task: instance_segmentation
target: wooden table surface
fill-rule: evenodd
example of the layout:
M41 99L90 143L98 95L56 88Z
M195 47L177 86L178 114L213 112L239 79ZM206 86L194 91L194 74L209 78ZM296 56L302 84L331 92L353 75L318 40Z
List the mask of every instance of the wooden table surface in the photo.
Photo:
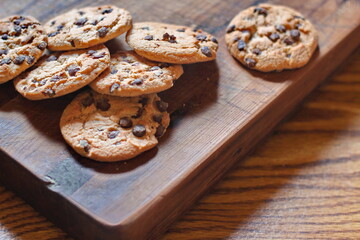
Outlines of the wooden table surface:
M356 52L326 83L315 91L292 116L280 125L272 136L263 141L250 156L240 161L234 169L190 210L170 228L163 240L190 239L360 239L360 233L360 51ZM0 185L0 240L63 240L71 238L43 217L10 191Z

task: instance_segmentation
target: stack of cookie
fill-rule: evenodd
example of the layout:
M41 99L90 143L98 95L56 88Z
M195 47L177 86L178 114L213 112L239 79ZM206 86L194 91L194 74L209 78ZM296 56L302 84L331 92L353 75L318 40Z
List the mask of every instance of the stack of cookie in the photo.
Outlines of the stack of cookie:
M61 118L60 125L61 131L67 143L79 154L98 161L117 161L129 159L157 145L158 140L165 132L170 120L167 110L168 104L162 101L156 94L173 86L173 82L183 74L182 64L187 64L215 60L218 47L217 40L208 33L186 27L152 22L136 23L133 27L130 13L124 9L108 5L73 10L50 20L42 27L38 21L30 17L15 16L0 20L1 39L0 44L0 83L13 79L16 90L25 97L31 100L38 100L59 97L78 90L89 84L90 88L83 91L66 107ZM103 43L120 35L127 32L126 40L134 51L121 51L111 54Z

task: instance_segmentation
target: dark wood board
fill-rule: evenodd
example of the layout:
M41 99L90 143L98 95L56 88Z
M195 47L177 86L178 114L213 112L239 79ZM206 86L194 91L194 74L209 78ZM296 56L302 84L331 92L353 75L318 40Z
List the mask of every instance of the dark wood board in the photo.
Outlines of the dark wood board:
M135 21L159 21L187 25L196 25L217 36L221 45L217 61L184 66L185 73L172 89L160 94L170 105L172 116L172 125L160 143L158 147L130 161L110 164L99 163L80 157L66 145L61 136L58 125L61 112L74 94L62 98L38 102L28 101L16 94L11 83L0 85L0 180L16 192L51 220L78 239L155 239L185 210L258 142L330 73L359 45L360 31L359 1L316 0L312 1L271 1L294 7L314 22L319 32L319 48L308 65L301 69L276 73L260 73L245 69L230 56L226 49L223 36L227 24L238 11L260 1L215 0L211 1L161 1L148 0L144 1L112 1L117 5L128 9L133 15ZM4 17L10 14L30 14L42 21L75 7L104 4L104 1L66 1L44 0L10 1L1 1L0 16ZM108 44L111 49L128 48L120 37Z

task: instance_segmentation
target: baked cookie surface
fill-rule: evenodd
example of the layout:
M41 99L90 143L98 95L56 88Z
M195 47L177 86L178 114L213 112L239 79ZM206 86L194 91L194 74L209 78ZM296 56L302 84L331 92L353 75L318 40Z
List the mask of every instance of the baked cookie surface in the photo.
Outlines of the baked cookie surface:
M176 64L187 64L214 60L216 58L216 54L218 47L218 42L215 37L201 30L195 30L189 27L153 22L144 22L140 23L135 23L132 28L127 34L126 39L128 44L135 50L137 54L154 61L171 63Z
M99 77L90 84L90 87L94 90L100 93L119 96L137 96L145 94L155 93L163 91L173 86L173 81L179 78L183 74L183 69L181 65L173 65L155 62L146 59L140 56L133 51L122 51L111 55L111 59L110 68L106 69Z
M40 58L47 46L47 36L43 28L40 24L39 21L32 17L24 16L12 16L0 20L0 83L6 82L12 79L31 66Z
M110 60L110 55L109 51L105 45L101 44L91 48L66 52L54 52L47 56L45 56L31 68L19 75L14 81L15 88L23 96L31 100L38 100L62 96L75 91L83 87L92 81L103 71L109 66Z
M99 161L109 162L125 160L132 158L147 150L156 146L158 142L157 138L161 137L164 133L169 124L169 114L166 112L167 104L161 101L159 97L155 94L139 97L123 98L100 94L93 91L88 90L81 93L67 106L62 115L60 122L61 132L67 143L78 153L83 156Z
M53 51L60 51L87 48L105 42L118 36L124 33L130 29L132 24L132 18L130 14L127 10L111 5L103 5L105 6L94 7L90 7L79 9L74 9L68 12L58 16L48 21L44 26L49 38L49 49Z
M250 68L265 72L274 71L280 71L286 69L292 69L302 67L309 61L317 46L318 42L318 35L316 30L312 23L306 19L298 12L288 7L276 5L264 4L251 7L241 12L233 18L228 27L225 37L226 43L230 53L244 65Z

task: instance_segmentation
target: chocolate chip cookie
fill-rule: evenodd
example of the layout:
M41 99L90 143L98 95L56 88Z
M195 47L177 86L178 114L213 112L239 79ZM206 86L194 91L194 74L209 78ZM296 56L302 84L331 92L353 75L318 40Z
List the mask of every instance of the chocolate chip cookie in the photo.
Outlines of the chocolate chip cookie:
M132 28L127 34L126 39L128 44L140 55L154 61L171 63L176 64L186 64L215 60L218 47L218 42L216 38L202 30L192 29L188 27L152 22L143 22L141 23L135 23Z
M173 86L173 81L180 77L183 73L183 69L181 65L174 65L154 62L146 59L140 56L133 51L124 51L111 55L111 60L110 67L106 70L95 80L89 85L94 90L100 93L119 96L139 96L145 94L155 93L163 91Z
M312 23L298 12L288 7L266 4L259 4L261 5L251 7L239 13L229 24L225 38L230 53L244 65L250 68L265 72L274 71L281 71L284 69L292 69L302 67L309 61L317 46L318 42L318 35L316 30Z
M83 87L92 81L104 70L109 67L110 59L110 54L108 49L102 44L100 44L91 48L66 52L54 52L47 56L45 56L31 68L20 75L14 80L14 84L17 91L25 97L31 100L37 100L58 97L75 91Z
M58 51L79 49L86 48L105 42L118 36L124 33L130 29L132 24L132 18L130 14L127 10L110 5L104 5L106 6L90 7L79 9L74 9L68 12L58 16L48 21L45 25L45 30L47 31L49 39L49 49L53 51Z
M39 21L32 17L24 16L12 16L0 20L0 84L9 81L34 64L40 58L47 46L47 37L45 32Z
M61 132L66 141L75 151L81 155L98 161L109 162L125 160L132 158L156 146L158 142L158 138L162 136L169 124L169 115L166 111L168 105L160 100L156 94L152 94L140 97L123 98L100 94L96 92L88 90L79 94L66 108L62 115L60 123Z

